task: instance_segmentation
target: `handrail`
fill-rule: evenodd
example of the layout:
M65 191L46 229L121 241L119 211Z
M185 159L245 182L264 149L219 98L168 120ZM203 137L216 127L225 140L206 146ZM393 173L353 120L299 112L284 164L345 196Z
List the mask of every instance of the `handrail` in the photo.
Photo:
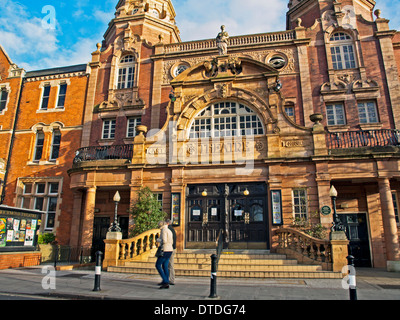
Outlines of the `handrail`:
M119 241L120 251L119 260L129 260L134 258L140 255L145 252L147 252L157 247L157 240L160 236L160 229L152 229L132 238L128 239L124 239Z
M306 259L308 259L322 265L324 263L328 264L328 265L332 263L332 249L330 241L327 239L318 239L308 235L296 229L287 227L276 229L273 234L278 236L278 243L277 251L279 252L292 254L295 256L300 256Z
M216 242L216 246L217 264L217 268L218 270L218 265L222 251L223 251L224 234L223 229L220 229Z
M381 129L379 130L362 130L356 131L334 132L328 132L327 139L327 145L328 149L358 148L363 147L375 147L379 146L383 147L388 146L400 146L400 131L392 129Z

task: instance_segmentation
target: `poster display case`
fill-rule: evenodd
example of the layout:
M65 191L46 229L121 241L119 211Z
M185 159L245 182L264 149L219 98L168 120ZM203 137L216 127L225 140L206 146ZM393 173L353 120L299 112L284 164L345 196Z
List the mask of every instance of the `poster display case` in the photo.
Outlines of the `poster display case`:
M30 210L5 206L1 205L0 208L0 252L23 251L32 251L36 249L38 231L40 227L43 212L34 210Z

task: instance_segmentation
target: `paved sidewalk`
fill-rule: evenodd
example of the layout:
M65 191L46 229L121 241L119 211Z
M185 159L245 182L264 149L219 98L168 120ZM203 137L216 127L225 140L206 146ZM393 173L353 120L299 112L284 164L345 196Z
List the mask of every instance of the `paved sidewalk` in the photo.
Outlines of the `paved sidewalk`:
M210 293L210 278L195 278L177 277L176 285L167 290L160 290L157 284L161 278L157 276L137 275L102 272L101 279L101 291L93 293L94 283L94 270L57 271L55 278L50 278L51 274L44 272L43 266L27 268L0 270L0 293L72 300L91 300L95 299L112 300L142 300L173 301L177 300L194 301L210 301L208 297ZM221 301L256 300L349 300L349 291L342 288L342 280L316 279L231 279L217 278L217 293ZM357 292L359 300L400 300L400 273L391 273L377 269L357 269ZM54 284L55 289L45 287Z

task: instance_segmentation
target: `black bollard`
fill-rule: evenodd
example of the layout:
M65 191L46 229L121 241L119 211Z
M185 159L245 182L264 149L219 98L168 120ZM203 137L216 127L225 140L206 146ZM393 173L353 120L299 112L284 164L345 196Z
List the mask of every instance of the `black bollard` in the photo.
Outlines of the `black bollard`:
M211 277L210 294L209 298L218 298L217 293L216 295L217 279L217 255L215 254L214 253L211 257Z
M101 291L100 286L101 273L102 265L102 254L104 254L100 251L97 251L96 254L96 259L95 276L95 280L94 287L93 291Z
M349 272L348 278L349 280L349 290L350 300L357 300L356 280L356 275L354 263L354 258L352 255L348 255L350 256L347 256Z
M57 244L55 247L55 254L54 265L55 270L57 266L59 252L59 248Z

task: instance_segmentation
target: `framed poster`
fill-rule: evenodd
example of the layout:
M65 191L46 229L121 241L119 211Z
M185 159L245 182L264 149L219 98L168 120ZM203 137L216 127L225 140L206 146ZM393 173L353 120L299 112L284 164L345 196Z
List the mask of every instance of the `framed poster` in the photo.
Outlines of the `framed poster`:
M172 193L171 196L171 215L172 225L174 226L178 226L180 225L180 221L181 203L181 194L179 193Z
M282 203L281 190L271 190L271 197L272 217L272 224L275 225L283 225L282 208Z

